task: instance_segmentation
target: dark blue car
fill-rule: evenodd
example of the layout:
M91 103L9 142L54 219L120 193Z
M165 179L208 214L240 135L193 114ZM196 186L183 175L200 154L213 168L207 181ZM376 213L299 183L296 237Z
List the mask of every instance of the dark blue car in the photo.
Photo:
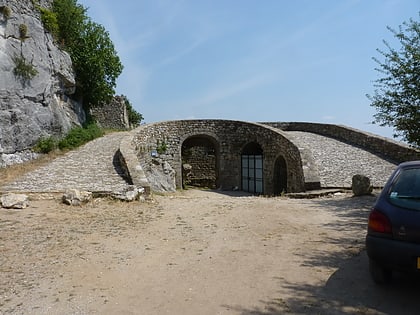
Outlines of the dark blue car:
M368 232L366 238L366 246L369 259L369 267L370 273L374 281L380 284L390 281L392 276L392 271L413 272L420 272L420 161L413 161L400 164L388 180L376 202L369 216L368 227Z

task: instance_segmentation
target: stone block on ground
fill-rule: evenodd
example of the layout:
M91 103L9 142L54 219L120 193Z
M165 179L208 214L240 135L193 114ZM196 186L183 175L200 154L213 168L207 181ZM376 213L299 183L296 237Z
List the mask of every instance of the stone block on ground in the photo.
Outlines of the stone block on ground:
M29 205L28 196L24 194L16 194L10 193L4 195L0 197L0 203L3 208L14 209L23 209L28 207Z
M62 199L63 203L74 206L79 206L83 204L87 203L92 200L92 192L82 191L80 191L76 189L69 189L63 194Z
M131 185L120 191L113 192L111 195L113 198L125 201L133 201L139 199L139 195L145 192L144 188L138 188L133 185Z
M366 176L358 174L352 177L352 190L354 195L357 196L368 195L372 193L373 187L371 186L370 179Z

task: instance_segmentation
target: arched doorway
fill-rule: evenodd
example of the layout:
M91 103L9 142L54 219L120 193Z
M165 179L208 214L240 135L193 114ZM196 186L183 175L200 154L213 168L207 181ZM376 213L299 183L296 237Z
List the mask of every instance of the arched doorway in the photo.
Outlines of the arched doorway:
M243 148L241 158L241 176L242 190L248 192L252 193L263 194L264 190L263 183L263 151L260 145L255 142L249 143Z
M279 156L275 162L273 176L274 176L273 181L273 192L275 195L279 195L283 193L287 192L287 167L285 159L281 156Z
M182 187L190 186L207 188L211 188L213 189L218 187L218 163L219 159L218 157L219 147L215 139L205 135L199 135L195 136L191 136L184 141L182 145Z

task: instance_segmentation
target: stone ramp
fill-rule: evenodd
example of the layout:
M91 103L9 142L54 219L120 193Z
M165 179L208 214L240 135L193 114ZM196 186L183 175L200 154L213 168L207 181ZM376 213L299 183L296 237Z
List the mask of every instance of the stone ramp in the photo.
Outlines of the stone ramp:
M73 151L71 151L34 171L26 174L14 182L0 187L0 191L7 192L46 193L63 192L68 189L75 189L99 193L105 193L116 192L124 190L129 184L124 177L123 172L118 163L118 153L120 142L124 137L129 135L129 132L116 132L94 140Z
M303 156L303 160L307 161L307 165L304 165L304 173L310 175L312 182L317 175L320 182L321 188L330 188L334 187L347 188L351 187L353 174L361 174L369 177L374 187L382 187L396 167L396 164L388 161L378 156L360 148L345 143L331 138L308 132L292 131L285 132L285 134L300 150ZM303 155L308 155L306 160Z
M130 185L124 177L124 173L119 165L117 156L121 140L125 137L130 137L131 132L116 132L94 140L77 149L57 158L48 164L23 176L16 181L0 187L0 192L51 193L59 193L69 189L75 189L100 193L107 193L123 191ZM397 165L387 161L367 151L331 138L307 132L288 131L283 133L300 149L304 163L304 170L305 176L310 176L310 181L319 180L321 188L351 188L352 175L361 174L369 177L373 186L381 188Z

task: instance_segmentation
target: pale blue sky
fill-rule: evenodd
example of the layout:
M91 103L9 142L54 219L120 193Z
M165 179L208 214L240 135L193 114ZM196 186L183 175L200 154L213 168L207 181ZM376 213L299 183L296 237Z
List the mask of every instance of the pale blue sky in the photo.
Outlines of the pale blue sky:
M96 22L103 25L109 32L124 66L124 71L118 80L117 93L126 95L136 109L143 114L146 123L178 119L229 119L249 121L300 121L342 124L391 138L392 130L370 124L375 112L365 95L373 93L373 81L379 77L372 56L379 57L376 48L385 48L381 40L388 40L394 47L399 48L386 26L396 28L410 18L418 18L420 4L418 0L194 0L78 0L80 4L88 8L88 15Z

